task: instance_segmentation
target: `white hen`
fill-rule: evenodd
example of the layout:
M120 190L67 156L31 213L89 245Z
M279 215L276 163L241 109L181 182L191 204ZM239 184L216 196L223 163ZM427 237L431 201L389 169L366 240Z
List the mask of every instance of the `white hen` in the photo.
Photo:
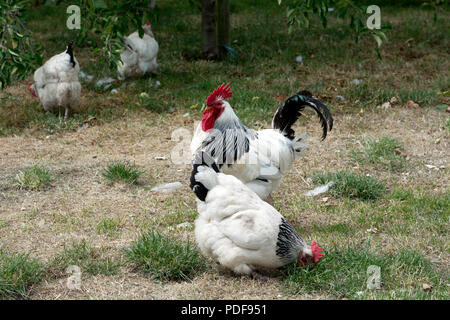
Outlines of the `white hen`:
M197 242L202 252L224 266L239 274L258 276L255 271L256 267L276 268L297 261L302 265L310 260L315 263L322 257L321 249L314 241L312 247L307 245L283 216L273 207L259 198L257 194L235 177L220 172L213 159L204 152L198 152L195 158L191 177L190 186L196 195L199 215L195 222L195 234Z
M53 109L61 107L65 108L65 121L68 117L69 111L75 107L80 97L81 91L81 86L79 79L80 66L73 54L73 45L71 41L67 47L66 51L52 57L41 67L36 70L34 74L34 83L27 85L32 95L39 98L44 109L48 112Z
M144 33L142 39L137 31L125 38L125 50L121 54L122 63L118 67L119 78L137 77L142 76L147 73L154 73L155 75L158 66L157 59L159 48L158 44L154 37L150 23L148 20L143 27Z

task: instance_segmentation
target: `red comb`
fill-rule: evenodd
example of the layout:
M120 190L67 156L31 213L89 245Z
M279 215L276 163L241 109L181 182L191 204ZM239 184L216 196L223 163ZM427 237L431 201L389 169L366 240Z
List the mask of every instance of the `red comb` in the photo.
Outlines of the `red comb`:
M28 85L28 89L30 92L32 96L37 98L37 97L36 93L32 87L32 85L30 82Z
M311 249L313 253L313 262L316 263L324 256L323 252L323 248L319 246L318 245L315 241L313 241Z
M232 92L229 86L231 84L229 83L228 82L225 86L224 82L223 84L219 86L212 92L208 98L207 97L206 104L207 106L211 106L215 103L216 103L218 99L220 99L224 100L230 97L232 97Z
M146 25L150 25L150 21L148 19L146 22Z

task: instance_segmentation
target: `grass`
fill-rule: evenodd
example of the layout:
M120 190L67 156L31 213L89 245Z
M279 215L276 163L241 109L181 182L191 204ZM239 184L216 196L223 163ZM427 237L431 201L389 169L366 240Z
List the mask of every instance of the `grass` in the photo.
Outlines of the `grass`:
M204 259L196 246L189 242L185 243L179 240L152 230L141 235L130 247L126 252L127 260L134 266L140 269L145 273L151 275L156 281L168 281L191 280L206 269L206 264Z
M140 176L144 173L140 170L135 166L136 165L125 162L118 161L113 163L109 164L103 172L103 177L112 182L124 182L128 184L135 184Z
M438 218L448 221L450 217L450 192L445 192L440 194L416 195L410 190L400 189L394 189L391 195L391 199L397 200L397 211L410 215L416 215L427 216L433 218Z
M84 72L96 76L91 83L83 82L82 98L71 123L59 124L59 116L47 118L36 100L29 97L21 99L27 87L21 82L17 87L0 94L0 134L6 135L30 129L34 132L47 134L67 130L72 131L81 125L84 119L96 116L98 124L123 117L128 112L143 113L147 111L161 113L171 109L182 112L190 111L189 107L196 104L201 106L211 90L221 83L231 81L234 97L230 101L241 120L254 127L269 120L279 102L274 97L291 95L301 89L309 89L315 94L322 95L332 109L339 108L343 105L335 100L336 95L344 95L346 107L373 108L394 96L398 96L402 104L410 99L425 107L433 106L439 98L437 93L448 88L447 48L448 42L445 31L449 28L448 13L442 11L433 24L433 12L418 9L383 6L383 24L390 24L393 28L386 31L390 41L380 48L383 61L377 58L374 50L375 44L371 37L363 37L358 44L345 24L333 17L329 17L327 29L323 29L318 21L312 19L309 32L296 31L289 35L284 9L272 0L259 1L245 0L231 6L232 17L231 45L240 55L215 63L199 59L201 51L200 12L188 2L170 0L160 4L149 14L160 48L158 59L160 66L157 80L161 82L160 88L149 87L149 77L124 82L126 87L118 86L119 93L114 95L99 90L93 84L100 78L117 75L109 70L95 58L89 45L76 49L76 55ZM24 17L38 42L44 47L44 60L62 51L66 43L77 34L65 28L66 4L36 7ZM300 53L304 58L303 64L295 64L294 59ZM353 85L351 81L357 78L364 81L359 85ZM143 99L139 96L143 92L149 95ZM387 70L396 70L387 77Z
M18 188L22 189L31 190L40 190L44 189L51 180L50 171L43 166L39 165L33 165L35 166L28 167L18 173L14 181Z
M316 173L312 178L314 184L318 185L327 183L333 180L334 184L330 189L333 196L338 197L347 197L353 199L357 199L365 201L372 200L376 200L381 198L385 192L386 189L384 184L369 176L358 175L352 172L345 171L341 171L336 173Z
M378 254L366 248L359 249L351 248L325 250L325 255L314 267L300 268L293 263L283 269L283 282L285 290L291 293L300 294L323 294L330 295L335 298L358 299L443 299L448 300L450 296L447 289L448 277L435 271L430 261L424 258L418 253L405 250L392 254ZM367 288L368 266L377 266L381 268L381 288L377 290L371 290ZM432 291L424 291L423 284L429 284L433 286Z
M58 115L50 113L51 114L39 114L36 118L31 125L38 128L46 134L53 134L66 131L73 131L81 127L83 123L83 118L80 114L76 114L64 121L64 113Z
M49 265L47 267L49 273L54 274L58 276L64 274L69 266L74 265L79 267L82 273L86 273L92 275L113 275L117 273L121 265L115 258L105 256L104 249L97 249L89 246L84 239L78 243L74 242L70 247L65 247L63 251L56 255Z
M0 249L0 299L28 299L31 287L42 280L44 275L44 269L37 259L30 258L29 254L18 253L12 254L8 253L2 249Z
M368 139L363 142L364 151L357 151L353 150L350 157L357 162L363 164L368 164L376 168L378 168L395 171L400 171L406 167L406 160L404 156L403 148L398 140L394 138L383 137L380 139Z
M83 73L95 76L92 82L82 81L82 94L78 106L67 121L63 121L61 109L47 116L39 103L28 94L26 87L31 78L16 83L0 93L0 153L5 165L0 172L0 207L3 211L0 226L1 239L51 261L44 265L49 284L27 292L29 298L70 299L85 294L94 299L143 298L180 299L216 298L221 299L274 299L282 286L288 299L335 297L352 299L419 298L448 299L444 275L449 265L448 238L449 210L448 169L430 170L413 164L396 153L396 148L421 162L444 166L450 128L446 113L436 109L436 104L450 105L449 97L438 94L450 88L448 31L450 26L449 11L439 13L437 22L433 22L433 12L415 7L382 6L382 23L393 27L387 31L389 39L380 49L382 60L376 57L373 38L362 38L357 45L345 24L330 15L327 30L313 19L310 30L287 31L286 11L273 0L252 0L232 1L230 45L240 54L218 62L201 60L201 13L187 1L159 1L150 18L159 47L159 75L114 83L117 95L95 86L97 80L117 74L101 64L91 45L74 48ZM211 270L203 276L196 276L209 268L194 244L179 239L192 239L196 214L195 197L186 185L191 170L187 167L175 167L166 161L141 161L166 154L174 144L170 139L171 133L181 127L193 132L193 123L201 119L201 110L207 96L221 82L231 82L233 97L228 100L243 123L252 128L268 128L280 96L289 96L302 89L308 89L328 106L337 124L324 143L311 143L309 153L284 176L280 189L273 195L277 206L302 235L318 240L326 249L327 256L312 270L293 270L283 278L261 283L245 278L237 279ZM61 51L78 33L66 29L68 0L59 5L34 6L23 18L33 35L33 41L43 46L44 61ZM25 193L18 189L28 189L8 179L36 160L47 168L60 168L49 173L59 181L50 192ZM139 183L146 171L161 182L182 181L184 186L171 195L151 192L147 186L140 188L113 188L109 182ZM67 267L78 265L84 277L97 278L83 282L85 293L70 291L53 278L68 278ZM331 172L313 175L316 185L332 179L337 184L324 197L301 197L310 188L303 180L306 176L327 170ZM365 290L367 265L382 266L382 289L374 291ZM306 113L296 125L318 140L321 132L316 116ZM123 160L109 165L101 159L122 159L124 153L140 162L139 168ZM400 101L387 110L377 107L395 96ZM348 153L360 169L349 172ZM101 174L108 183L98 184L95 174L99 165ZM421 108L405 109L404 102L414 100ZM433 290L425 292L421 289L423 283L433 284ZM363 141L360 149L351 150L355 140ZM73 243L61 249L67 239L84 239ZM303 55L303 64L295 63L296 55ZM48 181L36 190L43 190L54 183ZM161 285L148 280L148 275L165 284ZM136 230L145 232L135 240ZM344 102L336 99L337 94L345 97ZM125 267L125 258L134 269ZM370 246L360 249L370 238ZM363 80L355 85L353 79Z
M121 227L121 223L120 219L104 218L97 225L97 233L102 234L104 234L111 237L117 235L119 232Z

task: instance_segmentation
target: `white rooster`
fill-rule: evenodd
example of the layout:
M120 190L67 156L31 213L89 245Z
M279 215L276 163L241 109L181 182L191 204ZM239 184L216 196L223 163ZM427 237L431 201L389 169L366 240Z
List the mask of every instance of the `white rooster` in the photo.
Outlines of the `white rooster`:
M226 99L232 96L229 85L222 84L207 98L202 120L195 132L190 147L193 157L198 150L204 150L214 158L223 172L234 176L243 182L258 195L261 199L271 201L271 193L279 187L283 175L292 167L294 160L301 157L306 147L303 143L306 135L296 136L292 126L300 116L305 109L313 110L319 117L323 130L322 141L326 136L328 131L332 129L333 123L332 115L324 104L313 98L309 92L303 91L287 99L277 110L272 121L272 129L268 129L256 131L248 128L241 122Z
M323 256L322 249L314 240L310 247L281 214L235 177L220 172L218 167L212 158L204 152L198 152L195 157L191 176L190 185L197 198L198 217L195 222L195 236L202 253L238 274L249 275L253 277L261 278L255 269L259 267L272 268L277 268L296 261L302 266L310 262L315 263Z
M125 38L125 49L120 55L122 63L118 67L119 78L137 77L142 76L147 73L154 73L155 75L158 66L157 59L159 48L158 44L154 37L151 26L150 21L147 21L143 27L144 33L142 39L137 31Z
M75 107L80 97L81 91L81 86L79 79L80 66L73 53L73 43L71 42L67 47L66 51L52 57L41 67L36 70L34 74L34 83L27 86L33 96L39 98L44 109L48 112L53 109L61 107L65 108L65 114L64 119L67 120L70 110Z

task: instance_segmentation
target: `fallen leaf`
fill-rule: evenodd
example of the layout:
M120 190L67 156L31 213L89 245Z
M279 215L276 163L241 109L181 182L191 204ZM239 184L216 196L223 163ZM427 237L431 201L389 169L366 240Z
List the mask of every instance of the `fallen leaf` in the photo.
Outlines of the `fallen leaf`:
M287 97L285 96L275 96L274 99L278 101L285 101Z
M409 108L420 108L419 104L418 104L411 100L408 100L405 104L406 107Z
M422 285L423 290L426 291L431 291L433 289L433 285L432 285L425 283Z
M407 157L407 154L406 153L401 151L402 150L396 149L394 151L396 154L401 156L405 158Z
M96 117L91 117L89 118L84 120L83 123L89 123L94 120L96 120Z

